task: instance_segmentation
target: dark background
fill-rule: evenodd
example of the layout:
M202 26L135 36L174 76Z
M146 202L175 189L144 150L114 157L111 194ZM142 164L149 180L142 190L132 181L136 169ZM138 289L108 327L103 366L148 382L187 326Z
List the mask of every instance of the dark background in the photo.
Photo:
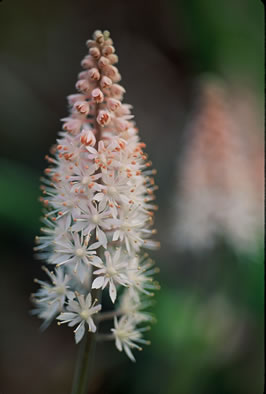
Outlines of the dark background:
M40 275L40 264L33 257L34 236L39 233L41 210L39 202L39 179L46 164L44 158L60 129L60 118L67 115L66 96L74 91L76 76L80 69L80 61L87 51L84 44L96 28L110 30L119 58L119 67L127 93L124 100L133 105L137 124L154 166L158 171L156 181L160 188L157 194L160 210L157 215L158 238L162 241L162 249L154 255L161 270L159 278L162 287L154 309L158 321L149 335L153 345L136 355L137 363L133 364L111 344L98 345L90 393L99 394L259 394L263 392L263 253L259 249L253 256L238 253L222 241L207 252L179 252L168 242L172 231L171 223L178 179L177 160L183 150L186 127L191 118L197 97L198 80L204 73L211 73L227 81L246 88L256 98L259 112L263 110L264 79L263 74L263 5L259 0L231 1L208 0L62 1L3 0L0 4L0 172L1 266L0 289L1 304L0 347L0 392L4 394L37 394L69 393L77 350L70 328L53 325L44 333L39 332L39 321L28 314L31 307L29 296L35 289L33 278ZM259 137L262 145L262 128Z

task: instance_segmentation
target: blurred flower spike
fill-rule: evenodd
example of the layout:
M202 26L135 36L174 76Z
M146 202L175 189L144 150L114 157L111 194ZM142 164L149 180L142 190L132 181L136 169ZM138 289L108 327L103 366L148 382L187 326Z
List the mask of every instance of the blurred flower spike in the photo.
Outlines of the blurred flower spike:
M263 236L263 170L264 164L262 134L263 127L262 120L258 112L258 105L251 93L240 88L230 88L220 80L208 77L201 81L199 108L194 115L187 130L188 143L183 156L180 160L179 173L180 180L178 194L176 201L176 217L173 241L176 248L201 250L212 247L219 239L223 239L238 252L251 253L255 252Z
M154 203L156 186L153 177L155 173L145 151L145 144L140 141L131 110L131 106L122 102L125 90L119 83L121 76L115 64L119 61L108 31L95 31L92 40L86 41L89 52L81 62L84 70L79 73L76 85L78 93L68 96L69 114L63 121L63 130L59 134L56 145L51 148L51 153L47 158L49 165L42 180L42 185L44 212L42 235L36 238L37 245L35 249L39 258L45 261L53 270L43 269L48 276L48 281L34 280L41 285L32 298L37 308L32 312L44 320L43 327L47 327L53 319L57 319L59 325L66 323L71 327L75 327L75 342L79 343L87 331L98 332L100 322L108 318L113 320L113 327L109 333L101 333L99 336L113 339L119 351L124 350L131 360L135 360L131 349L141 349L135 342L148 343L141 337L146 328L142 325L152 320L151 315L142 309L150 304L147 300L159 286L152 278L157 271L153 262L143 249L157 249L160 244L150 238L157 232L153 229L154 211L158 208ZM111 311L101 311L101 293L104 288L114 307Z

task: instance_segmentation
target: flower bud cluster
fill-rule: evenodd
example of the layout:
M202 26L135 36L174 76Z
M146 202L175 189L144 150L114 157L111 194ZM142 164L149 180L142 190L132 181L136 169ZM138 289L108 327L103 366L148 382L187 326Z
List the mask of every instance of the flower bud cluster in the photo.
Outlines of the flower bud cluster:
M157 271L152 261L142 249L157 249L158 243L149 238L156 232L153 228L154 212L157 208L154 202L154 192L156 188L153 177L155 173L144 151L145 144L140 142L131 111L131 106L122 102L125 90L119 83L121 76L115 64L118 60L109 32L96 31L92 40L87 41L89 52L81 62L83 70L78 76L76 87L79 93L68 96L69 116L63 119L63 130L59 134L56 145L51 150L51 156L47 157L49 165L45 172L42 188L45 213L43 221L42 235L36 238L38 256L55 269L51 272L45 268L49 281L37 281L41 288L32 296L37 307L34 313L44 320L44 328L56 317L58 324L67 323L70 327L74 327L75 339L77 343L83 338L86 329L92 332L98 331L97 325L107 317L114 319L114 327L108 337L115 340L118 351L124 349L128 356L133 360L132 348L140 348L137 343L146 343L142 337L143 323L152 320L151 315L142 309L150 304L147 299L159 285L151 278ZM115 308L110 312L101 312L101 292L104 288Z

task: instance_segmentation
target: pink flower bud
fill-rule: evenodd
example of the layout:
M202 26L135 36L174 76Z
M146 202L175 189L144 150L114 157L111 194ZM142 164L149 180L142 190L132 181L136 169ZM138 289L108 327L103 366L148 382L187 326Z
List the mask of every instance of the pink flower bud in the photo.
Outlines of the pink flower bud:
M90 89L90 86L88 81L83 79L82 80L78 80L75 86L76 86L76 89L84 93L88 93Z
M115 111L121 106L121 102L118 100L113 98L109 98L107 101L107 105L108 109L114 112Z
M88 77L88 71L81 71L78 75L78 79L87 79Z
M95 42L95 41L90 39L86 41L86 46L89 48L94 47L96 43Z
M110 122L111 118L110 113L108 111L104 110L100 110L98 114L97 119L98 124L102 125L100 126L104 126L106 125Z
M89 52L92 57L96 59L99 59L101 55L100 51L97 47L93 47L89 49Z
M113 80L116 79L119 73L118 74L118 70L115 66L109 65L105 67L104 71L106 76L107 76Z
M94 66L94 62L91 56L90 57L89 55L85 57L81 62L81 66L86 69L90 68Z
M88 115L88 114L90 110L89 103L86 101L77 101L76 103L75 101L74 107L80 114L84 115Z
M110 64L109 60L105 57L103 56L101 56L98 62L98 65L100 69L102 69Z
M100 74L97 68L93 67L95 68L93 68L90 70L89 70L88 74L91 79L97 81L100 79Z
M73 95L68 95L67 98L69 105L73 105L78 101L82 101L84 100L86 96L85 96L81 94L71 94Z
M104 96L102 92L99 88L95 88L92 92L91 94L92 96L93 101L99 104L100 103L102 103L104 99Z
M61 120L65 122L63 125L63 129L68 132L75 135L76 134L80 131L81 123L82 122L78 119L68 118L64 118Z
M112 78L113 82L115 82L115 83L120 81L121 79L121 75L118 71L115 76Z
M102 51L103 55L106 56L113 54L115 51L114 47L110 45L105 47L104 47Z
M94 146L96 142L96 140L95 136L91 130L83 130L81 134L80 139L81 143L87 146Z
M112 84L112 80L106 76L103 76L100 83L101 87L104 88L110 87Z
M120 100L122 99L124 92L125 94L125 90L121 85L115 84L114 83L111 87L111 92L114 97Z
M104 37L103 33L99 30L97 30L96 32L95 30L93 37L95 41L99 44L103 44L104 42Z
M124 115L129 115L131 114L131 110L133 107L132 105L128 104L122 104L119 110L119 114L120 112L122 117Z
M129 122L121 118L116 118L115 121L116 126L118 131L120 132L124 132L124 131L128 130L129 126Z
M110 62L110 64L114 64L118 62L118 56L115 54L109 54L111 55L107 55L109 56L107 57Z

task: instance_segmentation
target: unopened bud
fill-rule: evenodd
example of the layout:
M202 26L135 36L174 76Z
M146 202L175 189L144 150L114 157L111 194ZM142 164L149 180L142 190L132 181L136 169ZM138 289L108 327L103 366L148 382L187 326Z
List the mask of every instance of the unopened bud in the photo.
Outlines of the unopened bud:
M65 123L63 125L63 129L68 132L75 135L80 131L81 123L81 121L79 119L65 118L61 120L65 121Z
M107 105L108 109L114 112L115 111L121 106L121 102L118 100L113 98L109 98L107 101Z
M102 125L100 126L104 126L106 125L110 122L111 118L110 113L108 111L104 110L100 110L98 116L97 115L97 120L98 124Z
M84 115L88 115L90 110L89 103L86 101L78 101L74 104L74 108L81 114Z
M96 59L99 59L101 54L99 49L97 47L93 47L89 49L89 52L92 57Z
M104 56L107 56L113 54L115 51L114 47L110 45L111 46L107 46L103 48L102 52Z
M118 73L118 69L115 66L109 65L105 67L104 71L106 76L107 76L113 80L117 78Z
M89 55L85 57L81 62L81 66L86 69L90 68L94 66L94 62L91 56L90 57Z
M81 101L85 99L85 96L81 94L71 94L73 95L68 95L67 98L69 105L74 105L77 101Z
M118 131L121 132L122 132L126 131L129 127L129 122L121 118L116 118L115 121L116 126Z
M100 79L100 74L97 68L91 68L93 69L89 70L88 74L91 79L97 81Z
M106 76L103 76L100 83L101 87L104 88L110 87L112 84L112 80Z
M121 75L118 71L115 76L114 74L114 77L112 78L113 82L116 82L114 83L121 81L122 77L121 79Z
M87 80L81 79L82 80L78 80L75 86L76 86L76 89L82 92L87 93L89 92L90 88L89 82Z
M103 56L101 56L98 62L98 65L100 69L102 69L110 64L109 60L105 57Z
M100 103L102 103L104 99L104 96L102 92L99 88L97 88L93 90L91 94L92 96L93 101L99 104Z
M109 56L107 57L110 62L110 64L114 64L118 62L118 56L115 54L109 54L111 55L107 55Z
M78 79L87 79L88 75L88 71L81 71L78 75Z
M103 33L105 40L107 40L110 36L110 32L107 30L106 29Z
M87 146L94 146L96 142L96 140L95 136L91 130L83 130L81 134L80 140L82 144L86 145Z
M126 115L128 117L126 117L128 120L131 115L133 118L133 114L132 116L131 113L132 105L126 104L122 104L118 110L117 116L121 116L121 117Z
M115 84L114 83L111 87L111 91L112 95L118 99L122 99L124 92L125 94L125 90L121 85Z
M98 31L95 31L93 36L95 40L98 44L103 44L104 40L104 36L102 32L100 30L96 30Z
M90 39L86 41L86 46L89 48L94 47L96 43L95 42L95 41Z

